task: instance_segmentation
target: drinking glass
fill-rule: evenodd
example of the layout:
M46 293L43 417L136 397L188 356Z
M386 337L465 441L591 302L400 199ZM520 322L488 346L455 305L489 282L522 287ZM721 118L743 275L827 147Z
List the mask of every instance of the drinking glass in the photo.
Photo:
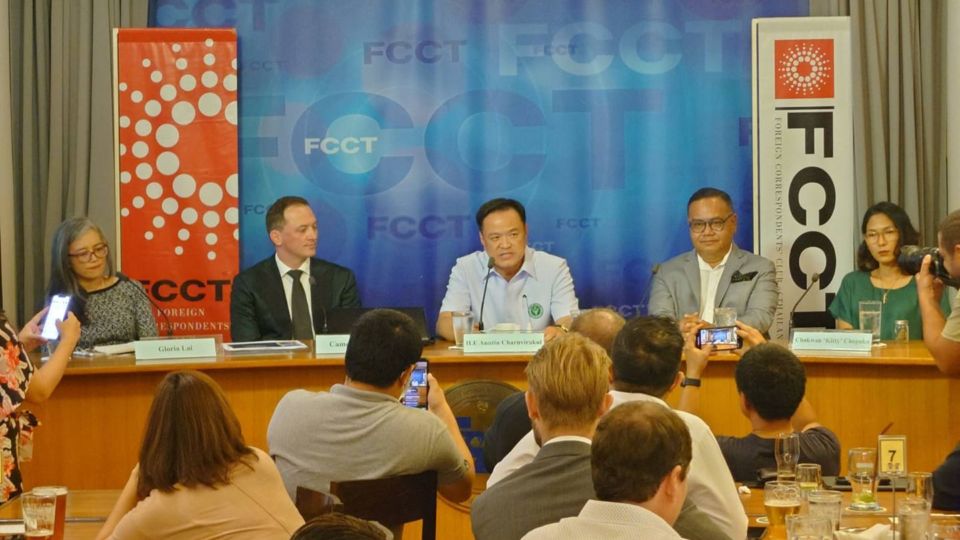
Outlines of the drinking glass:
M870 300L871 301L859 301L859 323L860 329L867 331L868 329L872 334L872 339L875 344L880 342L881 323L882 307L882 302Z
M779 433L775 442L775 456L777 464L777 480L782 481L794 481L796 477L797 466L799 461L800 446L799 441L799 435L795 433Z
M811 463L801 463L797 465L796 480L800 486L805 496L815 490L820 489L821 485L821 468L819 464Z
M833 530L839 530L839 525L842 513L843 499L843 493L838 491L826 490L814 490L807 495L808 509L809 515L814 516L824 517L831 520Z
M56 506L53 533L51 540L62 540L64 537L66 508L67 502L68 489L64 486L45 486L32 489L34 493L53 494L56 498Z
M56 495L51 492L30 492L21 495L21 505L26 537L52 537L54 527L56 504Z
M736 326L737 312L736 308L728 307L717 307L714 311L714 326L721 327Z
M933 487L932 474L928 472L910 472L907 476L907 484L906 493L907 497L914 497L925 500L928 506L932 506L933 494Z
M799 485L795 482L781 481L768 481L764 487L764 505L769 524L769 531L768 538L784 538L786 531L786 516L798 514L802 504L802 495Z
M472 312L468 311L458 311L452 313L453 330L454 332L455 344L452 348L462 349L463 345L464 335L472 330L473 316Z
M952 518L948 520L934 520L929 524L928 531L928 540L960 540L960 523Z
M788 515L786 518L787 540L833 540L833 530L830 518L808 515Z
M872 510L878 507L873 491L876 469L876 449L867 447L849 449L848 458L848 479L852 487L851 506L854 510Z
M916 497L908 497L907 499L899 503L897 507L897 511L898 529L900 533L899 540L925 540L926 534L930 519L930 507L926 500Z

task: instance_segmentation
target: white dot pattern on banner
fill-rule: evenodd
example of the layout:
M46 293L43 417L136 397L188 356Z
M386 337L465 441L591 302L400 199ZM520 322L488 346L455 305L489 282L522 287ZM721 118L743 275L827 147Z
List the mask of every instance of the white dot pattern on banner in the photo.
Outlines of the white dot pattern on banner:
M198 107L201 113L208 117L212 117L216 115L220 112L222 106L222 102L219 96L213 93L206 93L199 98Z
M221 187L215 183L211 182L205 184L200 188L199 195L200 201L207 206L215 206L219 204L223 197L223 192Z
M145 68L147 68L151 66L151 62L150 60L145 58L145 59L142 60L142 66Z
M178 238L182 241L186 241L190 238L190 234L189 230L185 228L181 228L178 232L177 234Z
M207 47L212 47L214 43L213 39L211 38L207 38L204 42Z
M132 199L132 203L134 207L138 209L143 208L145 201L142 196L136 196Z
M156 199L160 198L163 194L163 189L162 185L158 182L151 182L147 187L145 191L147 196L152 199Z
M129 183L132 179L132 174L128 171L123 171L120 176L121 180L121 182L125 183Z
M121 82L118 86L119 90L122 92L126 91L128 87L126 83L125 82Z
M226 192L232 197L237 198L238 196L238 175L236 173L229 175L226 180L225 185Z
M173 186L174 193L181 198L187 198L192 196L196 189L196 182L193 177L187 174L181 174L174 179Z
M138 91L133 91L131 94L131 100L135 103L139 103L143 100L143 96L142 92Z
M208 233L205 238L206 243L211 246L216 244L218 239L217 235L214 233Z
M172 152L162 152L158 157L156 163L156 168L161 174L168 175L174 175L179 169L180 164L178 156Z
M142 158L146 156L149 152L149 147L144 141L138 141L133 144L132 148L132 152L134 156L138 158Z
M125 128L129 127L130 123L131 122L129 117L124 115L119 118L119 124L121 128Z
M121 156L125 155L127 151L126 145L122 143L119 146L119 152Z
M158 116L161 112L161 106L159 102L155 100L149 100L145 105L144 109L149 116L154 117Z
M153 82L158 83L162 80L162 73L156 70L151 73L150 78Z
M174 198L168 196L161 204L161 208L164 213L168 215L172 215L176 213L179 207L178 201Z
M198 214L196 210L192 208L186 208L181 214L181 219L185 224L190 225L194 224L198 218Z
M175 254L178 255L182 255L184 251L182 246L176 246L174 250Z
M239 240L239 229L234 229L233 234L234 239Z
M151 231L146 231L144 234L145 239L148 240L152 240L154 237L154 233Z
M237 79L236 75L232 74L227 74L223 79L223 85L225 89L232 92L236 90L237 86Z
M231 61L231 66L235 71L237 68L237 59L235 58L234 57Z
M201 82L205 87L210 88L215 87L218 81L217 73L210 71L206 71L201 77Z
M127 208L122 208L121 211L121 216L124 217L128 217L129 215L129 209Z
M212 251L209 251L207 254L207 258L211 261L216 259L216 252Z
M171 84L166 84L161 87L160 92L160 97L166 101L174 100L177 94L177 91L175 86Z
M186 125L191 123L195 119L196 113L193 105L187 102L179 102L173 106L172 113L173 120L180 125Z
M183 58L180 58L175 61L175 65L179 70L183 70L187 68L187 60Z
M192 75L187 74L181 77L179 84L182 89L186 91L193 91L196 87L196 78Z
M214 55L210 53L209 53L205 55L204 54L203 60L204 64L208 66L213 66L216 61L216 59Z
M206 211L203 216L203 224L209 228L213 228L219 225L220 221L220 217L218 213L214 211Z
M238 220L238 211L236 207L232 207L225 210L224 217L227 223L233 224L237 224Z
M171 48L172 48L173 52L180 52L182 47L181 46L179 43L174 43Z
M161 216L155 216L152 221L153 226L158 229L163 228L165 224L165 219Z
M137 121L135 127L135 131L138 135L142 136L146 136L150 134L152 130L152 127L149 121L145 119Z
M225 109L225 117L228 122L234 125L237 125L237 110L235 101L231 101Z
M147 163L140 163L135 170L136 176L142 180L147 180L152 176L153 170L151 165Z
M159 145L165 148L170 148L176 145L179 140L179 132L176 127L170 124L163 124L157 128L155 137Z

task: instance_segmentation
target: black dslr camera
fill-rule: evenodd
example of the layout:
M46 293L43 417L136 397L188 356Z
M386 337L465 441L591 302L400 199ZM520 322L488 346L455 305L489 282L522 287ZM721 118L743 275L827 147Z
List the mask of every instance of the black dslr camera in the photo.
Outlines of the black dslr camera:
M943 264L944 262L938 248L908 245L901 248L897 263L906 274L915 274L919 272L925 255L931 255L932 259L929 268L931 273L942 281L944 285L956 288L960 288L960 280L953 278L947 271Z

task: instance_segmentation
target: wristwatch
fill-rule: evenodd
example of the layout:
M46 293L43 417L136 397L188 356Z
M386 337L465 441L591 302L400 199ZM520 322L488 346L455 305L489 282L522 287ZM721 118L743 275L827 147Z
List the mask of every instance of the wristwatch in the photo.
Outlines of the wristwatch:
M696 387L701 387L701 379L695 378L685 378L681 383L681 387L689 387L687 386Z

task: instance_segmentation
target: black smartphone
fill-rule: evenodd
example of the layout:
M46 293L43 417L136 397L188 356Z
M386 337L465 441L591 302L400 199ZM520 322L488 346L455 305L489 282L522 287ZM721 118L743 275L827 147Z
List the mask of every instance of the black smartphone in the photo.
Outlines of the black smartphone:
M736 334L737 327L733 326L726 326L724 327L715 327L703 328L699 330L696 336L696 346L701 349L704 345L711 344L714 346L714 350L722 351L740 349L743 343L741 338Z
M401 399L405 406L416 408L427 408L428 382L429 363L427 359L421 358L414 366L408 383Z

